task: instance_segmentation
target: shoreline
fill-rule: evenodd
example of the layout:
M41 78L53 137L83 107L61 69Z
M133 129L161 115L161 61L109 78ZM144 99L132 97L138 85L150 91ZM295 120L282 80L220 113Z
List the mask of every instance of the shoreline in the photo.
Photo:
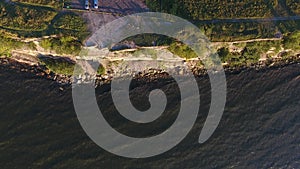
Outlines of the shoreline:
M27 63L23 63L11 58L3 57L0 60L0 65L6 69L12 69L21 72L26 72L31 74L36 77L42 78L57 82L59 86L71 85L73 80L72 76L68 75L60 74L56 74L50 71L43 65L31 65ZM254 70L259 71L280 68L291 65L296 64L300 64L300 54L289 57L285 59L269 59L253 64L249 65L237 66L229 66L227 65L223 66L224 71L226 75L234 74L238 74L244 71ZM150 68L150 69L137 74L132 78L137 81L141 80L145 82L149 82L156 79L166 79L171 78L166 71L160 70ZM96 75L96 87L99 86L110 83L113 78L109 77L110 78L105 78L100 75ZM204 69L195 67L191 69L195 77L202 77L207 76L207 71Z

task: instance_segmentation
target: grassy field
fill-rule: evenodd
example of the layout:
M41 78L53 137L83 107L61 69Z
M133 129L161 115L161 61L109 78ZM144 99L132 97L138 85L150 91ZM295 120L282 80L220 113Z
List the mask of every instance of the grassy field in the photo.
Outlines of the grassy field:
M249 22L227 23L210 23L208 24L199 22L195 23L205 34L211 41L232 41L245 40L259 38L275 38L278 33L284 35L295 31L300 30L300 20L289 20L285 21L255 22Z
M4 2L0 2L0 9L1 7L0 16L0 25L2 28L6 28L16 30L37 31L42 31L47 29L52 20L55 16L57 14L55 11L51 11L38 8L19 5L14 5L8 4Z
M152 11L159 11L169 13L183 17L187 19L194 20L216 19L233 18L248 18L269 17L281 15L295 14L299 14L300 10L299 0L288 0L284 1L272 0L251 0L245 1L239 0L235 1L229 0L225 0L221 1L217 0L204 1L194 0L162 0L164 1L156 0L146 0L146 3Z
M204 20L227 19L236 19L240 18L247 19L268 18L290 16L295 16L300 14L300 4L298 0L276 1L278 0L261 0L257 1L253 0L247 1L233 1L227 0L221 1L217 0L207 1L185 0L164 0L160 5L160 0L146 0L146 3L152 11L159 11L168 13L188 19L196 25L209 37L211 41L229 41L244 40L258 38L273 38L277 32L281 32L283 35L300 29L300 20L294 20L276 21L268 20L264 21L248 20L232 22L224 21L214 22L202 21Z
M13 0L13 2L18 2L31 5L38 6L49 7L53 8L57 8L57 9L62 7L63 3L63 0Z
M82 41L89 35L89 33L87 29L86 21L85 21L78 15L74 13L70 12L66 13L62 13L57 15L52 22L52 29L54 32L54 34L62 34L66 36L72 36Z

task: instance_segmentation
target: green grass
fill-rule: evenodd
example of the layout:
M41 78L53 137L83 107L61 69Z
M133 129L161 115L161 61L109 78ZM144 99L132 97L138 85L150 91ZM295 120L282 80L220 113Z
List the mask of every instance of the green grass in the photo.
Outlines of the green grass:
M154 60L156 60L158 56L156 55L158 54L156 50L152 49L139 49L133 52L132 53L133 56L136 57L140 57L141 55L145 55L152 56L150 57Z
M283 33L281 34L285 34L298 30L300 30L300 20L289 20L291 21L261 22L249 22L227 23L204 23L200 21L196 22L195 23L206 36L212 41L235 41L252 39L259 38L275 38L275 34L279 32Z
M77 67L80 65L76 65L75 62L67 58L59 57L54 57L40 56L39 59L41 64L46 66L46 68L53 72L57 74L69 75L78 74L76 75L83 74L84 70L84 69L80 67ZM106 71L104 67L100 64L97 70L97 73L98 75L102 75L106 73ZM77 66L76 69L75 68L75 66ZM75 70L75 72L73 71Z
M22 42L9 38L1 36L0 37L0 56L3 56L10 57L11 55L12 50L17 49L23 48L30 49L35 49L35 44L31 42L29 43Z
M300 14L300 1L298 0L286 0L287 7L288 6L289 6L292 12L296 14Z
M253 63L257 63L262 55L269 51L272 48L276 48L272 51L276 54L278 53L283 42L284 41L277 40L279 41L266 41L252 42L239 44L235 44L235 46L243 48L243 49L240 53L234 52L230 52L228 48L229 47L223 47L217 50L220 58L223 63L230 63L228 64L233 66L242 65L248 65Z
M198 57L196 53L190 48L186 45L178 42L176 42L172 43L169 47L168 50L174 54L179 56L180 57L186 59L196 58Z
M73 36L77 38L82 42L89 34L87 29L87 25L83 18L75 13L71 12L59 12L51 8L43 7L33 6L26 4L17 3L13 5L2 2L0 2L0 6L2 9L0 12L0 29L9 32L16 34L22 37L39 37L48 35L59 34L66 36Z
M218 50L218 53L220 58L223 63L227 63L231 66L238 66L247 65L249 64L258 62L258 61L260 57L255 49L247 49L242 52L242 54L236 53L231 53L228 48L222 48Z
M53 27L55 28L71 30L82 31L86 31L86 24L80 16L74 13L65 13L61 15L53 22Z
M102 75L106 73L106 71L104 67L100 64L97 70L97 74L100 75Z
M45 39L43 39L40 44L41 46L42 47L47 50L52 50L56 52L58 54L78 55L79 55L82 46L80 40L79 42L76 38L69 36L64 36L64 37Z
M82 17L74 13L70 12L66 13L64 13L57 15L58 16L54 18L52 22L53 24L53 28L56 32L61 34L75 37L83 41L89 34L86 21L84 21Z
M280 49L280 45L282 44L282 41L280 40L276 41L265 41L253 42L247 43L246 48L257 49L257 52L260 54L267 53L265 52L269 51L272 47L275 48L274 52L278 53Z
M185 0L163 0L160 6L160 0L146 0L146 3L152 11L160 11L168 13L188 19L200 28L211 41L230 41L245 40L259 38L274 38L275 33L279 31L284 34L298 30L300 30L300 20L277 21L261 22L252 21L234 22L236 23L217 22L211 23L203 22L203 20L224 19L247 18L268 18L276 16L299 15L300 13L300 5L299 0L287 0L285 5L284 1L270 0L263 0L235 1L227 0L221 1L217 0L207 1Z
M295 51L300 51L300 31L295 31L284 38L284 48L289 49L291 49Z
M176 15L178 15L187 19L196 20L210 19L217 18L231 18L254 17L260 17L271 16L273 11L277 4L275 0L257 0L239 1L225 0L221 1L217 0L206 1L192 0L163 0L160 6L160 0L146 0L146 3L152 11L160 11Z
M48 35L59 35L59 38L45 39L41 42L42 46L46 49L52 50L60 54L77 55L81 49L82 44L81 43L89 34L86 22L78 15L74 13L70 12L64 12L58 13L56 9L60 4L61 6L61 1L47 0L22 0L15 3L6 3L2 1L0 3L0 31L5 38L16 37L40 37ZM9 53L11 48L11 43L2 43L2 53Z
M66 60L67 59L57 57L57 58L44 57L40 57L40 62L46 66L49 70L57 74L72 75L74 70L75 64L76 63Z
M18 2L31 5L40 6L55 8L59 8L62 7L63 1L64 0L13 0L14 2Z
M0 4L0 26L4 28L16 30L37 31L47 30L48 26L57 13L56 12L42 9L25 6L17 5L11 5L1 1Z

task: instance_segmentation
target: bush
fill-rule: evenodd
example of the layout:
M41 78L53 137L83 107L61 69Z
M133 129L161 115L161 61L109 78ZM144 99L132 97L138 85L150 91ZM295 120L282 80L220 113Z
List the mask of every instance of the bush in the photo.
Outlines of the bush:
M106 72L105 67L104 69L103 65L100 64L97 70L97 74L100 75L104 75Z
M196 53L190 48L186 45L178 42L176 42L172 43L169 47L168 50L174 54L179 56L180 57L186 59L196 58L198 57Z
M298 14L300 14L300 1L298 0L286 0L286 5L291 9L293 13Z
M300 31L296 31L292 33L285 37L284 36L284 40L283 45L285 49L291 49L295 51L300 51Z
M64 58L54 57L47 57L43 56L39 58L42 64L43 64L51 71L57 74L72 75L74 70L75 64L75 63Z
M47 39L43 39L40 44L41 44L42 47L47 50L52 50L59 54L60 54L79 55L82 45L76 38L70 36L66 36L66 37L55 38Z
M273 47L275 48L274 51L276 55L279 52L282 41L278 40L279 41L264 41L252 42L241 44L239 44L243 49L240 53L236 52L230 52L228 48L227 47L223 47L219 49L217 51L220 58L223 63L227 63L230 65L247 65L258 62L261 56L271 49Z

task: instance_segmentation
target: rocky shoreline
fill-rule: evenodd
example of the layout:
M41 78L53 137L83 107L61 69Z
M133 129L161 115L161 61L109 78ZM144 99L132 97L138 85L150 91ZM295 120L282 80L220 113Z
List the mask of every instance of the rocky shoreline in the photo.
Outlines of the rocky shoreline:
M60 74L56 74L50 71L43 65L32 65L25 63L19 62L11 58L0 58L0 65L6 69L13 69L20 72L27 72L32 74L38 77L48 79L52 81L56 81L59 86L71 85L73 81L72 76ZM271 69L278 68L293 64L300 64L300 54L289 57L286 59L277 58L279 59L270 59L263 61L261 61L255 64L240 66L231 66L225 65L224 68L226 74L237 74L243 71L252 70L258 70L256 71ZM148 70L137 74L132 78L138 81L146 82L150 82L162 78L162 79L171 78L166 71L154 69L150 69ZM96 87L101 85L110 83L113 77L97 75L96 78ZM192 71L196 77L207 76L207 71L202 68L194 67ZM82 81L86 81L90 78L88 76L83 78L82 77Z

